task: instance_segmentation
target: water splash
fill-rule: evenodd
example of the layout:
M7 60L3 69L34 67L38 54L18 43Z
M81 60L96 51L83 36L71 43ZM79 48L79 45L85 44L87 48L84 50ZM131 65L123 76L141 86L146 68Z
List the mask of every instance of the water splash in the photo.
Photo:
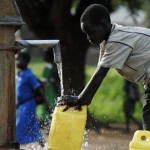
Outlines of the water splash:
M85 150L88 148L89 145L88 142L88 134L89 130L85 130L84 133L84 137L82 145L82 148L80 149Z
M37 142L33 143L20 145L20 149L25 150L47 150L47 147L48 143L45 143L45 146L43 147Z

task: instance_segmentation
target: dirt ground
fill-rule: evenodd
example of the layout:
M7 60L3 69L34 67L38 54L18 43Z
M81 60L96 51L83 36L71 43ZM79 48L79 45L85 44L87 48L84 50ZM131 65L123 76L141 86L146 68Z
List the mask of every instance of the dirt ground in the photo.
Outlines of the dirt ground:
M101 129L99 134L94 131L87 131L87 133L84 137L84 141L83 143L82 150L129 150L129 144L133 137L134 132L137 130L135 126L131 126L131 133L128 133L128 134L124 132L124 125L118 125L114 124L110 129L103 128Z
M129 144L133 137L134 133L137 129L134 125L131 125L131 132L129 133L128 134L123 132L125 128L125 125L119 124L113 124L112 123L111 128L101 128L98 133L93 130L86 130L85 133L83 142L81 150L129 150ZM46 146L43 148L42 148L38 145L35 143L34 143L30 145L21 145L21 149L26 150L47 150L48 134L46 134L45 137L46 142Z

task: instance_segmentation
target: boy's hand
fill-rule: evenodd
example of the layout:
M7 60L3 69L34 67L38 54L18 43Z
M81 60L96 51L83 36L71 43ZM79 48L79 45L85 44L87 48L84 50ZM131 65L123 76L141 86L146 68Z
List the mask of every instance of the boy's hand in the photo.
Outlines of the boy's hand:
M66 108L62 111L65 111L71 107L74 107L75 105L75 109L80 110L81 110L81 105L82 107L81 101L79 101L78 96L69 95L65 95L60 97L59 98L57 105L58 106L66 105Z
M58 103L60 105L65 105L74 106L78 105L78 96L69 95L65 95L60 97L59 96Z

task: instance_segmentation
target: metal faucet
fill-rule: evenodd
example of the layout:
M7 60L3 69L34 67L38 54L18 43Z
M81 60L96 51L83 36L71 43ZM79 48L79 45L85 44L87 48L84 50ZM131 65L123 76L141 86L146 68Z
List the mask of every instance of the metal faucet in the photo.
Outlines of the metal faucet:
M60 46L60 41L58 40L19 40L14 43L18 46L24 47L22 48L29 47L33 47L48 48L53 48L54 58L54 60L56 64L61 63L62 63L61 53Z

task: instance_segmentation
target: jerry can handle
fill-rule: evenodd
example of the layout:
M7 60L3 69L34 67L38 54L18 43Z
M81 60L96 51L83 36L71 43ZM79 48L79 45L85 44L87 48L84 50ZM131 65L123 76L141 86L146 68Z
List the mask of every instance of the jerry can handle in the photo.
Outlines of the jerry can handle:
M150 132L148 131L141 130L137 130L134 134L133 139L135 141L150 141ZM142 137L146 137L146 139L144 140L142 140Z

